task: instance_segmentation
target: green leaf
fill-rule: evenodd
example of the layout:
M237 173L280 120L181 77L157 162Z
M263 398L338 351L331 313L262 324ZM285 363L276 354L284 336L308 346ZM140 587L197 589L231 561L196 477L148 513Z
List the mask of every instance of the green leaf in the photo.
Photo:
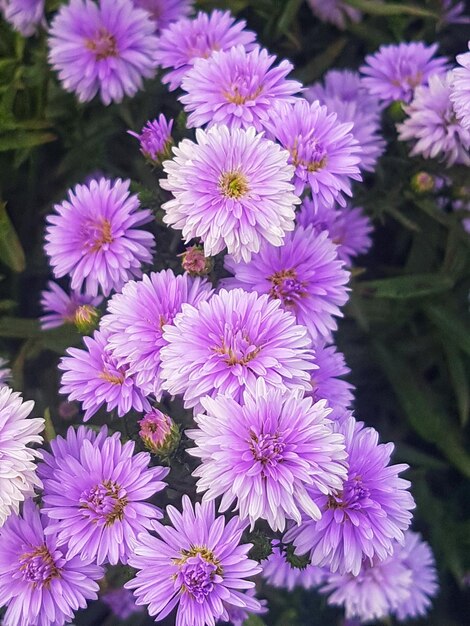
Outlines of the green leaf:
M14 227L6 211L6 203L0 202L0 261L16 272L20 272L24 271L26 264L24 252L21 244Z
M429 318L439 329L443 335L444 339L447 337L463 351L470 355L470 325L462 319L452 310L441 305L435 304L430 304L425 307L425 312Z
M52 420L49 407L44 410L44 418L45 422L44 435L46 441L49 442L56 438L56 434L54 426Z
M0 152L24 148L30 148L55 141L57 136L50 132L17 130L10 132L0 134Z
M444 348L446 355L449 375L456 397L461 425L464 427L467 423L469 418L470 404L470 395L468 375L465 366L461 353L453 343L444 341Z
M252 614L245 621L243 625L244 626L266 626L265 622L261 619L258 615Z
M369 0L344 0L344 3L360 10L360 11L374 15L388 16L401 15L410 15L415 17L432 18L436 20L440 20L440 15L437 13L416 5L408 4L402 4L390 2L384 2Z
M42 349L47 349L62 355L68 347L80 344L81 337L72 325L66 324L58 328L45 331L41 330L38 320L9 317L0 318L0 337L12 339L31 339L38 340Z
M435 445L446 457L450 463L464 475L470 478L470 458L467 454L461 440L461 435L446 418L445 414L440 412L432 403L430 390L426 391L428 385L407 364L405 360L393 353L380 342L373 343L378 362L382 368L402 407L410 425L424 440Z
M298 13L301 3L302 5L303 0L288 0L285 5L285 7L278 21L277 26L277 32L279 33L286 34L289 30Z
M454 286L454 281L448 276L437 274L416 274L370 281L358 282L356 291L361 295L367 297L397 299L408 299L419 298L448 291Z

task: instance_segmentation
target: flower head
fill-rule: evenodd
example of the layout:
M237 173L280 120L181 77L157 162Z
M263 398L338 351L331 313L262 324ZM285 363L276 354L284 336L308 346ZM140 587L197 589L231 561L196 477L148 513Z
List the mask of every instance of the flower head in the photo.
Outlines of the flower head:
M199 236L204 244L204 252L206 256L216 255L226 247L236 260L249 261L253 252L258 252L263 242L268 242L275 246L281 246L286 232L294 229L294 206L300 202L290 181L293 174L293 167L288 164L289 154L273 142L266 139L253 128L246 130L217 126L205 131L198 129L196 133L197 144L185 138L174 151L175 157L170 161L165 161L163 166L168 178L161 181L161 186L172 193L174 198L162 206L166 213L164 222L182 231L185 242Z
M162 33L158 43L157 58L160 66L164 69L172 69L161 79L165 84L169 84L169 89L174 90L179 87L184 76L198 58L208 58L214 51L227 50L237 45L242 45L251 48L255 38L255 33L245 30L246 24L245 20L237 21L228 11L224 12L215 10L209 14L200 11L194 19L182 19L172 24Z
M191 13L192 9L193 0L135 0L135 4L139 7L146 10L150 15L155 22L159 32L165 29L172 23L184 17L186 17Z
M214 266L211 258L205 257L203 247L196 245L186 248L185 252L179 255L182 259L181 264L183 269L191 276L204 276L209 274Z
M184 302L195 306L212 295L211 284L203 278L190 278L187 274L175 276L171 269L145 275L140 281L130 281L124 287L121 293L114 295L108 303L108 314L102 318L101 327L106 330L109 352L120 368L125 369L127 376L132 376L138 388L146 396L152 394L159 400L162 394L161 365L160 351L167 343L163 337L163 329L165 325L172 324L175 316L181 310Z
M309 589L317 587L325 581L327 574L325 570L314 565L308 564L304 567L294 567L286 560L286 553L278 540L274 540L271 545L273 545L272 552L267 558L260 563L263 569L262 574L268 584L275 587L284 588L290 591L297 587L301 587L305 589Z
M177 446L180 440L180 433L178 425L172 420L170 416L161 412L160 410L153 408L138 422L140 427L139 435L147 449L153 453L162 456L166 456L172 452Z
M169 470L158 466L149 468L150 455L144 452L134 455L134 442L130 441L123 445L120 441L120 434L116 432L113 436L101 438L99 445L89 437L82 437L77 455L62 455L53 475L44 478L43 513L49 517L49 524L45 534L57 534L58 545L68 545L68 559L78 555L83 559L95 560L100 564L107 562L114 564L127 561L138 533L151 526L151 520L162 516L159 508L144 501L163 489L165 484L162 480Z
M44 428L44 420L40 418L27 418L34 406L34 401L23 402L19 393L13 391L5 385L0 385L0 392L0 528L12 512L18 513L19 505L26 497L34 495L34 487L42 487L41 482L36 475L36 459L41 457L40 453L28 446L43 442L40 434Z
M120 418L132 409L141 412L148 410L150 406L141 389L137 386L135 378L129 371L129 367L125 365L120 366L116 358L110 353L108 339L109 333L96 330L92 337L84 337L85 349L69 348L66 356L62 358L58 366L63 371L60 392L68 396L69 401L76 400L80 401L85 412L83 420L88 421L105 403L107 411L117 410Z
M35 34L39 26L45 24L44 16L45 0L7 0L0 4L0 9L3 14L4 18L13 28L24 36L29 37Z
M79 556L70 557L66 556L66 548L59 545L55 533L49 533L37 507L32 500L27 500L24 505L22 515L14 514L8 519L0 532L0 605L7 607L3 622L4 626L60 626L71 621L76 610L87 607L87 600L97 600L98 581L104 576L103 568L82 560Z
M90 101L99 92L101 100L105 105L122 101L125 95L132 96L142 87L143 79L154 76L156 65L155 54L158 40L155 30L155 25L147 12L139 8L130 0L98 0L98 4L91 0L71 0L69 4L62 6L51 24L49 43L49 61L58 74L63 87L67 91L76 93L80 102Z
M328 231L328 236L337 246L338 257L350 266L356 256L366 253L372 245L371 234L373 227L370 220L359 207L353 207L348 203L342 208L327 206L321 203L314 202L309 198L305 198L302 203L301 210L296 216L296 222L305 228L311 225L317 232Z
M125 585L134 590L138 604L146 604L150 615L160 622L178 605L177 622L178 626L211 626L218 620L229 621L228 607L244 608L248 611L259 612L261 607L259 602L244 591L254 588L254 583L246 579L262 571L257 563L246 556L252 544L239 545L245 525L235 516L226 524L224 517L215 517L214 505L211 501L193 505L186 494L182 501L182 514L171 506L167 506L167 514L174 527L164 526L158 522L153 522L152 527L159 537L141 532L128 563L138 570L135 578Z
M140 150L144 157L152 164L159 164L161 160L170 156L173 141L171 135L173 124L173 119L167 121L164 115L160 114L159 118L152 121L148 121L139 134L132 131L128 131L129 134L137 138L140 143Z
M351 417L338 426L338 431L345 435L348 458L348 475L343 487L332 496L320 494L314 499L322 514L320 521L307 521L299 528L293 527L286 535L286 541L293 540L298 554L310 553L312 564L330 567L332 572L359 574L364 561L370 563L385 560L393 551L395 541L404 542L404 532L409 526L412 518L411 511L416 504L408 490L410 483L398 475L409 467L405 465L389 465L393 444L379 444L377 430L365 426Z
M342 194L352 195L350 180L362 180L359 172L360 154L360 146L351 133L352 123L339 123L336 113L329 113L326 107L320 105L317 100L311 104L301 98L294 104L278 104L273 114L269 131L290 154L289 162L295 167L294 182L296 193L300 195L306 187L310 187L315 201L320 201L331 206L335 200L344 207L345 201Z
M332 23L339 28L342 29L346 28L348 22L358 22L362 19L362 15L359 11L341 0L308 0L308 3L314 15L324 22Z
M262 377L267 385L281 389L308 389L313 356L310 350L310 340L305 328L296 324L293 315L281 309L279 301L270 301L267 295L260 296L256 293L247 293L240 288L229 291L222 290L207 302L202 302L197 309L189 305L183 305L183 311L175 317L173 325L164 327L164 339L169 343L161 351L162 359L163 387L173 394L184 394L185 407L201 407L200 399L206 395L213 397L220 393L230 396L239 402L245 389L254 389L257 379Z
M413 98L416 87L428 84L429 77L434 74L441 74L447 71L447 59L443 57L433 57L438 48L437 44L427 46L421 42L415 42L407 43L403 42L396 45L382 45L375 54L366 56L365 63L360 69L364 75L363 83L370 93L386 104L399 100L409 103Z
M337 327L334 316L342 316L339 307L344 305L348 298L347 284L349 279L349 273L344 267L344 263L338 259L337 248L328 237L328 232L317 233L311 225L305 228L298 226L294 232L287 234L283 247L263 246L258 254L253 255L250 262L235 262L227 256L224 265L235 275L234 279L225 281L225 285L241 287L248 291L268 294L273 299L280 300L282 307L295 315L298 323L306 326L314 341L320 337L328 337Z
M428 86L420 86L416 88L414 98L409 106L403 107L408 117L402 123L397 125L400 140L405 141L411 140L414 144L410 152L411 156L421 155L425 158L439 158L446 161L447 167L456 163L470 165L470 126L467 130L457 121L451 100L450 74L446 76L437 74L430 77Z
M74 190L69 190L69 199L54 207L56 212L47 217L46 243L45 248L56 278L71 275L71 289L80 290L84 284L86 293L95 297L100 289L107 296L113 289L118 290L132 277L141 275L141 264L151 261L154 242L153 234L136 228L153 220L150 210L140 210L138 196L129 194L129 182L118 179L113 181L103 178L97 180L93 180L87 185L77 185Z
M451 71L451 99L456 116L460 121L463 128L470 131L470 51L461 54L456 57L457 63L461 66ZM470 50L470 40L468 46Z
M188 127L212 126L218 124L223 124L231 128L242 128L247 129L252 126L259 132L264 130L264 124L269 118L269 112L274 103L279 101L294 102L293 95L301 89L301 83L285 78L294 67L285 59L279 65L272 67L277 57L268 54L268 50L257 47L248 53L242 44L225 51L214 52L209 58L197 59L182 81L182 89L188 93L179 98L188 114Z
M195 415L197 429L186 431L187 436L197 444L187 452L201 459L202 463L192 474L198 477L197 490L204 493L204 499L212 500L222 496L219 510L223 512L229 510L235 501L241 518L249 518L252 528L258 519L266 519L273 530L284 530L286 519L294 519L300 525L302 512L317 521L321 514L305 488L315 486L322 494L331 494L340 489L346 475L344 441L342 435L333 433L328 417L329 411L324 401L313 405L311 398L300 399L300 393L290 392L286 393L266 388L263 380L259 379L253 392L245 393L241 404L229 397L203 398L201 402L206 413Z
M365 86L363 77L357 72L349 70L341 70L331 69L323 77L322 81L313 84L309 87L305 89L304 95L311 102L318 99L323 105L328 101L332 101L338 98L341 102L348 103L356 103L360 111L367 113L370 118L376 119L380 117L382 108L377 97L372 95Z
M44 313L40 318L41 328L44 330L54 328L60 326L65 323L69 323L73 324L77 322L77 315L83 305L90 305L96 308L102 301L102 297L94 297L76 292L66 293L56 282L48 281L47 290L43 290L41 294L41 305Z

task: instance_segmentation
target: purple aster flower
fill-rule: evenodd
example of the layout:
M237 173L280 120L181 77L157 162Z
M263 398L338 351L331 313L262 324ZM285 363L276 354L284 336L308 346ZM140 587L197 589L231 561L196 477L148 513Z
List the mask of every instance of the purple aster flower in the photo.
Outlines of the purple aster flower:
M157 29L161 31L169 26L171 23L189 15L192 10L192 5L194 0L135 0L135 4L139 7L146 10L150 15L152 19L156 22Z
M125 365L120 366L116 357L110 354L109 333L104 331L95 331L92 337L84 337L85 350L70 347L67 351L68 356L62 357L58 367L64 372L62 375L60 393L67 395L69 401L77 400L81 402L84 412L84 421L88 421L105 403L108 412L116 409L120 418L132 409L142 413L150 409L150 404L136 383L135 376L129 373L129 367Z
M350 370L345 363L344 355L336 350L336 346L332 345L328 346L322 343L317 343L315 347L315 357L314 361L318 369L313 370L311 380L312 387L313 391L308 393L316 403L319 400L326 400L332 411L328 419L336 420L343 417L346 410L349 409L354 399L353 391L354 386L339 377L349 374Z
M241 519L249 518L252 528L258 519L266 519L273 531L284 530L286 519L292 519L301 524L301 511L316 521L322 515L307 491L307 487L314 487L327 496L340 490L347 474L343 436L334 432L327 417L330 412L324 401L313 404L311 398L301 398L301 393L267 389L262 379L258 379L254 391L245 393L241 404L229 397L220 395L214 399L208 397L200 399L206 413L194 416L198 429L186 430L187 436L195 441L196 447L189 449L188 453L201 459L202 463L192 474L198 478L197 491L204 493L204 499L213 500L222 495L219 511L226 512L235 502Z
M298 93L302 86L300 82L285 79L294 67L286 59L273 68L276 57L269 54L267 50L257 47L248 53L242 44L225 51L214 52L208 59L197 59L192 67L182 79L182 89L188 93L179 98L189 115L187 123L188 127L212 126L216 124L223 124L232 128L242 128L247 129L252 126L259 132L264 130L264 124L269 118L269 112L274 103L279 101L294 102L293 94Z
M7 368L8 362L5 358L0 357L0 387L7 385L11 377L11 370L8 366Z
M345 437L348 456L348 476L342 488L332 496L321 494L314 498L322 514L320 521L305 521L300 528L294 527L285 536L286 541L294 541L298 554L310 553L312 564L331 568L332 572L359 574L364 562L383 561L393 552L394 542L404 542L404 530L409 527L412 516L410 512L415 507L414 500L408 490L410 483L397 475L407 469L408 465L389 465L393 444L378 444L378 432L371 428L365 428L362 422L356 422L352 416L337 427Z
M441 17L438 23L439 27L455 24L466 24L470 23L470 17L465 14L466 10L465 1L460 1L454 2L454 0L440 0Z
M260 610L260 602L243 591L254 588L254 582L245 580L262 571L257 563L246 556L252 544L239 545L245 525L235 516L226 525L224 517L215 517L214 505L211 501L193 505L186 494L182 501L182 514L170 505L166 510L173 527L165 526L158 522L153 522L152 527L159 539L147 533L141 533L128 563L138 570L135 578L125 585L134 590L138 604L148 605L149 614L159 621L163 619L178 605L176 623L180 626L213 626L218 619L228 621L227 605L255 612Z
M428 84L429 77L434 74L444 74L447 70L447 59L443 57L433 57L438 48L437 44L427 46L421 42L402 43L395 45L382 45L375 54L366 56L364 65L359 69L364 74L363 83L370 93L378 98L386 104L399 100L409 103L413 98L416 87Z
M24 402L20 394L3 384L0 388L0 498L0 528L12 512L18 513L20 503L27 497L34 495L34 488L43 486L36 474L36 459L42 457L39 452L30 447L33 444L42 443L43 438L40 434L44 428L44 420L40 418L28 418L34 406L34 401Z
M45 315L40 317L41 328L44 330L58 327L66 323L75 323L77 311L84 305L90 305L97 308L104 298L98 296L94 298L86 294L75 292L67 293L55 282L49 280L47 289L41 292L41 305Z
M409 598L412 581L411 570L406 567L400 559L390 555L386 560L372 564L365 561L357 577L350 573L344 574L330 574L324 587L319 590L323 593L329 594L328 604L344 607L347 619L359 618L360 623L384 618L391 614L399 606Z
M296 217L297 223L305 228L311 225L319 232L326 230L330 239L337 245L338 257L350 266L356 256L366 253L372 245L371 234L373 227L369 218L363 213L363 209L358 207L352 207L349 203L340 209L315 202L308 198L304 198L300 211Z
M167 342L163 337L163 327L168 324L172 324L175 315L181 311L184 302L198 307L200 302L211 297L212 291L210 283L205 279L189 277L187 274L175 276L171 269L145 275L141 281L131 281L126 284L120 294L115 294L108 303L108 314L102 318L101 326L108 334L107 341L110 354L120 367L125 369L127 375L132 377L138 389L146 396L152 394L159 400L162 395L161 363L160 352Z
M402 123L397 125L400 140L405 141L412 140L414 144L410 152L411 156L421 155L425 158L439 158L446 161L448 168L456 163L470 166L470 126L467 130L458 122L450 99L451 91L449 76L436 74L430 77L428 86L421 86L416 88L414 98L410 105L403 107L408 117Z
M103 593L100 597L103 602L108 606L116 617L121 620L127 620L131 615L143 611L143 607L138 607L135 602L135 598L130 590L123 588L112 589Z
M45 0L5 0L1 3L0 8L5 20L17 31L26 37L34 35L38 29L39 25L44 25L45 21L44 16Z
M461 66L451 71L451 99L456 116L460 121L463 128L470 131L470 51L461 54L456 57L457 62ZM470 50L470 40L468 46Z
M151 520L161 517L160 509L144 501L165 487L164 478L170 470L159 466L149 468L150 455L145 452L134 455L134 441L121 444L119 432L103 439L99 446L88 437L82 438L78 458L74 455L61 455L53 476L44 477L43 513L50 517L46 535L56 533L59 545L67 545L69 559L79 554L82 559L94 560L101 564L108 561L112 564L127 563L138 533L151 527Z
M332 23L340 29L345 29L349 21L352 22L359 22L362 18L361 12L345 3L341 0L307 0L310 7L314 15L324 22Z
M143 78L151 78L154 74L157 63L155 57L158 40L155 30L155 23L150 19L147 11L137 8L131 0L98 0L98 4L92 0L71 0L69 4L61 7L51 24L49 43L49 61L58 74L63 87L66 91L75 92L80 102L90 101L99 92L102 103L108 105L112 102L121 102L125 95L132 96L143 86Z
M349 103L356 103L360 111L368 114L369 117L378 119L381 114L382 108L377 97L371 95L363 83L363 79L358 72L347 70L333 70L328 71L323 77L322 81L316 83L305 89L304 95L311 103L315 100L319 100L321 104L326 104L326 101L331 100L338 99L342 102Z
M205 131L198 129L196 133L196 144L186 138L174 149L175 157L170 161L165 161L163 167L169 178L160 181L161 186L172 193L174 198L162 206L166 213L163 219L165 223L181 230L185 241L200 237L204 244L204 252L206 256L216 255L226 247L236 260L249 261L252 253L259 251L261 243L268 242L275 246L281 246L286 232L294 229L295 205L300 202L291 183L294 167L288 164L289 154L273 142L256 133L255 129L230 129L224 126L217 126Z
M243 288L248 291L255 291L260 294L267 293L271 298L280 300L282 307L295 315L298 323L306 326L313 340L323 337L329 337L337 327L334 316L342 316L340 309L348 299L348 288L349 272L344 269L344 263L338 259L337 247L328 237L328 233L324 231L319 234L311 225L305 229L298 225L294 232L287 234L283 247L263 246L258 254L253 255L250 262L236 262L228 256L225 260L225 267L235 275L234 279L224 281L227 286Z
M273 549L272 553L264 560L260 564L263 569L262 574L268 584L280 588L285 588L291 591L297 587L302 587L306 589L317 587L325 581L327 574L325 570L310 564L303 567L293 567L286 559L286 555L278 539L272 542Z
M423 541L420 534L409 531L405 534L405 542L403 547L400 546L396 548L397 556L407 568L411 571L412 579L409 598L399 603L396 609L396 614L399 620L405 620L411 618L416 618L426 614L431 604L431 598L436 595L438 588L437 577L434 557L431 549L427 543Z
M184 394L185 408L201 409L200 399L206 395L213 397L220 393L233 397L237 401L241 400L244 389L254 389L258 378L262 377L267 385L280 389L309 389L310 370L314 368L309 336L305 328L296 324L295 319L291 314L282 310L280 301L270 301L267 295L260 296L256 293L247 293L240 288L230 291L222 290L208 301L200 303L198 309L189 305L183 305L183 311L175 317L173 325L165 327L163 335L168 344L161 351L162 361L163 387L173 394Z
M267 606L267 601L263 599L259 600L255 597L256 591L253 587L245 591L245 595L255 600L260 606L256 610L252 608L249 610L245 607L236 606L231 604L224 604L228 617L228 621L231 626L244 626L246 621L250 616L252 614L264 614L268 612Z
M129 194L130 181L112 180L102 178L98 180L93 180L87 185L77 185L74 190L69 190L69 199L54 207L56 213L48 216L45 251L49 257L56 279L66 275L71 275L71 289L80 290L84 283L86 294L96 296L99 289L107 296L113 289L118 290L132 277L141 275L141 264L151 262L154 243L153 234L136 228L153 220L151 210L140 210L138 196Z
M234 46L242 45L252 49L256 36L253 32L244 30L247 23L243 20L237 21L228 11L224 12L215 10L210 14L199 12L194 19L182 19L172 24L162 33L158 43L157 58L159 65L164 69L172 69L162 79L162 83L169 84L169 90L174 90L180 87L182 79L198 58L208 58L214 51L227 50Z
M132 131L128 131L129 134L137 138L140 143L140 150L144 157L152 164L159 164L163 158L167 158L171 156L171 149L173 142L171 135L173 124L173 119L167 121L164 115L160 114L159 118L152 121L148 121L139 134Z
M47 532L48 528L42 520L38 509L31 499L24 503L22 516L15 514L10 517L0 531L0 605L7 607L3 622L3 626L60 626L71 621L76 610L87 607L87 600L96 600L99 586L96 581L102 578L104 574L103 569L94 564L84 562L79 556L67 557L64 547L59 546L56 534Z
M329 113L326 107L320 105L318 101L311 103L299 98L294 105L278 104L272 116L270 131L283 147L289 151L290 161L295 167L294 183L296 192L299 196L303 192L306 186L310 186L314 200L330 205L336 200L341 206L346 205L342 194L352 195L350 179L361 180L359 169L360 157L360 146L351 133L352 123L339 123L335 113Z

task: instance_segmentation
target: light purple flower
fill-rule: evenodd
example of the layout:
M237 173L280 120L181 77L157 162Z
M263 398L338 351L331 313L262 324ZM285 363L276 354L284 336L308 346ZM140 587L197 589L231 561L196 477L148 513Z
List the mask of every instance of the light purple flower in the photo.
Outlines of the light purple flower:
M119 290L130 278L141 275L141 264L151 262L154 243L154 238L152 234L137 228L153 220L151 211L140 209L138 196L129 194L130 181L102 179L93 180L87 185L77 185L74 189L69 191L69 199L54 207L55 213L48 216L45 251L49 257L56 279L66 275L71 275L71 289L80 290L84 284L86 293L91 296L96 296L99 289L107 296L114 289Z
M359 170L360 156L360 146L351 133L353 123L339 123L335 113L329 113L326 107L320 105L318 101L311 103L299 98L294 105L286 104L278 104L272 114L272 121L269 127L270 132L290 154L290 161L295 167L294 183L296 192L299 196L306 187L310 187L315 201L331 205L336 201L343 206L345 205L343 194L351 196L351 180L362 180Z
M163 326L172 323L176 314L181 311L184 302L197 306L212 295L211 285L207 280L199 278L191 278L187 274L175 276L172 270L168 269L146 275L139 281L129 281L120 293L113 296L108 303L108 314L102 318L101 326L107 333L107 349L120 368L124 368L127 377L131 376L139 390L146 396L152 394L159 400L162 395L161 364L160 351L167 343L163 337Z
M425 159L436 158L446 162L447 167L457 164L470 165L470 126L467 130L458 122L450 98L451 92L450 75L435 75L430 77L428 86L421 86L416 88L414 98L410 105L403 107L407 116L403 123L397 124L400 141L413 141L413 146L410 152L411 156L422 155Z
M259 132L263 130L273 104L278 101L295 102L293 94L298 93L302 86L300 82L285 79L294 66L285 59L273 68L276 57L269 54L267 50L257 47L248 53L242 44L225 51L214 52L209 58L197 59L192 67L182 79L182 89L187 93L179 98L189 115L187 123L188 127L212 126L218 124L223 124L232 128L242 128L247 129L252 126Z
M382 619L388 616L409 598L412 584L412 574L410 569L405 566L401 560L392 555L383 561L372 564L365 561L357 577L350 573L346 574L330 574L324 587L319 590L329 595L327 604L344 607L347 619L359 618L361 622L365 622Z
M173 143L171 135L173 124L173 119L167 121L164 115L160 114L158 118L152 121L148 121L139 134L132 131L128 131L129 134L137 138L140 143L140 150L144 157L154 164L159 163L162 158L171 156L171 147Z
M308 0L308 3L314 15L324 22L332 23L341 29L345 29L349 21L354 22L359 22L362 18L361 12L341 0Z
M345 103L356 103L361 112L366 113L371 118L378 119L382 113L382 108L377 97L370 94L363 82L363 77L357 72L349 70L341 70L331 69L323 77L322 81L313 84L305 89L304 94L307 99L311 102L317 99L323 104L328 100L338 99Z
M241 519L249 518L252 528L258 519L265 519L274 531L283 530L288 519L301 523L301 512L316 521L322 516L306 488L314 487L323 494L330 495L341 489L344 480L347 476L343 435L333 433L330 420L326 418L330 412L324 401L313 404L311 398L301 398L301 392L283 392L267 388L262 379L258 379L254 391L244 393L242 404L229 397L220 395L214 399L208 397L200 399L206 413L194 416L198 428L185 431L197 446L188 450L189 454L200 458L202 463L192 474L198 478L197 491L204 493L204 500L214 500L222 495L219 511L225 512L235 504Z
M4 18L13 28L24 36L29 37L33 35L37 32L39 25L44 25L45 21L44 16L45 0L4 0L0 5L1 12L3 13Z
M31 499L24 503L22 516L15 514L10 517L0 532L0 605L8 607L2 622L4 626L60 626L71 621L75 612L80 608L85 608L88 600L96 600L99 586L96 581L102 578L104 574L103 569L93 564L84 562L79 556L67 557L65 548L58 545L57 535L47 532L48 527L43 522L38 509Z
M300 212L296 216L296 222L305 228L312 225L317 232L327 231L330 239L337 245L338 257L348 265L352 265L355 257L368 251L372 245L371 234L373 227L370 220L359 207L353 207L348 203L343 207L327 206L321 203L314 202L308 197L303 200Z
M260 294L266 293L273 299L278 299L284 309L293 313L298 323L306 326L313 340L324 337L329 337L337 327L335 316L342 316L340 309L348 299L348 288L349 272L345 270L343 261L338 259L337 247L328 237L328 233L324 231L318 234L312 226L305 228L298 226L293 233L287 234L283 247L263 246L258 254L253 255L250 262L236 262L230 257L225 258L225 267L234 274L235 278L226 280L225 285L232 287L241 287L248 291L255 291Z
M423 616L427 613L431 605L431 598L437 594L438 586L434 557L430 546L420 538L422 537L417 533L409 531L405 534L405 542L403 547L400 546L396 548L397 557L401 559L402 563L411 571L412 579L409 598L399 603L396 609L396 614L399 620L405 620L418 617Z
M327 572L323 569L309 564L302 568L294 567L287 561L286 556L281 544L277 539L272 542L273 549L272 553L264 560L260 564L263 569L262 574L268 584L280 588L285 588L290 591L297 587L301 587L305 589L310 589L318 586L324 582L327 576Z
M62 358L58 366L62 373L60 393L67 395L69 401L77 400L81 402L84 412L84 421L88 421L105 403L107 412L117 409L118 416L122 417L132 409L141 412L149 410L150 406L141 389L137 386L134 375L130 374L128 366L120 366L116 357L111 354L108 341L109 333L102 331L95 331L92 337L84 337L85 349L69 348L66 356Z
M332 572L359 574L364 561L370 563L385 560L393 551L395 541L404 542L404 534L411 522L414 501L408 490L410 483L398 475L409 467L403 464L389 466L393 444L378 444L378 432L371 428L365 428L362 422L356 422L352 416L337 427L345 437L348 456L348 476L342 488L332 496L321 494L314 498L323 515L319 521L305 521L300 528L294 527L287 532L285 539L294 542L298 554L310 553L311 560L314 565L329 567Z
M150 15L155 22L159 32L166 28L172 23L184 17L186 17L191 13L194 0L135 0L135 4L139 7L146 10Z
M346 410L350 408L354 398L353 392L354 386L339 377L350 374L350 370L345 363L344 355L338 351L334 345L327 346L322 343L315 344L315 357L314 361L318 369L313 370L311 378L312 391L308 393L316 403L319 400L326 400L332 411L328 419L335 420L342 419Z
M456 56L457 63L462 67L458 67L451 72L451 99L455 113L461 124L466 130L470 131L470 51L462 54ZM468 46L470 50L470 40Z
M127 562L138 533L151 527L151 520L161 517L160 509L144 501L163 489L165 484L162 480L170 470L159 466L149 468L150 455L145 452L134 455L134 441L121 444L119 432L101 441L101 445L97 446L87 437L82 439L78 458L73 455L62 456L54 475L44 479L43 513L49 517L49 524L45 534L57 534L58 545L68 545L67 559L79 555L83 559L95 560L99 564L107 562L114 564Z
M448 68L446 57L433 57L438 48L437 43L427 46L421 42L415 42L407 43L403 42L395 45L382 45L376 53L366 56L365 63L360 69L364 76L363 83L370 93L378 98L386 104L399 100L409 103L413 98L416 87L428 84L429 77L434 74L444 74Z
M281 246L286 232L294 229L295 205L301 201L295 194L291 179L295 168L288 164L289 154L273 142L266 139L253 128L246 130L217 126L205 131L198 129L196 133L197 144L185 138L174 151L175 157L170 161L164 161L163 166L168 178L160 181L161 186L172 193L174 198L161 206L166 213L162 221L181 231L186 242L199 236L203 242L205 256L214 256L226 247L236 260L250 261L252 253L258 252L262 243L268 242L275 246Z
M282 310L280 301L269 300L268 296L235 289L231 291L222 290L207 302L202 302L197 309L190 305L183 305L183 311L175 317L173 325L165 327L163 337L169 343L161 351L164 386L171 394L183 394L186 408L201 409L200 399L206 395L213 397L220 393L230 396L239 402L245 389L254 389L258 378L262 377L267 385L280 389L308 389L313 356L310 350L310 340L305 328L296 324L295 319L291 314Z
M44 314L40 318L41 329L45 330L61 326L65 323L74 323L77 310L83 305L90 305L96 308L103 301L102 297L94 297L76 292L67 293L55 282L49 281L46 290L41 291L41 304Z
M252 544L239 545L245 525L235 516L227 524L224 517L215 517L214 505L211 501L193 505L186 494L182 499L183 512L179 512L172 506L167 506L167 514L174 527L164 526L158 522L153 522L152 527L159 539L147 533L141 533L128 563L138 570L136 577L124 586L134 589L138 605L147 604L149 613L157 622L163 619L178 605L176 623L180 626L213 626L217 620L227 621L229 617L227 607L244 608L249 612L260 612L260 603L245 591L254 588L254 582L247 580L261 571L257 563L246 556Z
M104 105L108 105L112 102L121 102L125 95L132 96L143 86L143 79L154 76L156 65L155 55L158 39L155 33L155 24L149 17L147 11L137 8L131 0L99 0L97 4L92 0L71 0L69 4L62 6L52 21L49 40L49 61L58 74L63 87L67 91L76 93L80 102L90 101L98 92Z
M162 82L169 85L169 90L174 90L179 87L184 76L198 58L208 58L214 51L227 50L237 45L247 46L250 50L256 37L253 32L245 30L246 23L244 20L238 21L227 11L226 12L215 10L210 14L199 12L194 19L182 19L172 24L162 33L158 43L157 58L159 65L164 69L172 70L163 76Z
M41 453L29 446L42 443L43 438L40 434L44 428L44 420L40 418L28 418L34 406L34 401L24 402L20 394L3 384L0 388L0 528L10 514L18 512L20 503L33 494L36 487L41 487L42 483L36 474L36 459L41 457Z
M135 598L130 590L122 588L108 590L99 597L111 610L116 617L121 620L125 620L134 614L143 611L143 607L138 607L135 602Z

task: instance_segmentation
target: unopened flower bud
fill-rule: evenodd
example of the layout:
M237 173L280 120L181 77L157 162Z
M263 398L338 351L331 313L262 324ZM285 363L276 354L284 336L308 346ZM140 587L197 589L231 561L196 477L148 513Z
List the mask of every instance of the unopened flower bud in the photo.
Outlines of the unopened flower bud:
M73 320L78 331L82 334L89 334L96 329L100 315L98 310L90 304L85 304L77 307Z
M435 177L430 174L426 172L422 171L414 175L411 180L411 186L414 191L421 194L433 192L435 188Z
M148 121L139 135L132 131L128 131L129 134L137 138L140 143L140 151L149 163L154 166L160 165L165 160L171 158L171 151L173 144L171 133L173 124L173 120L167 121L164 115L160 114L159 118L152 121Z
M139 421L140 430L139 434L146 448L154 454L164 457L168 456L175 450L179 443L180 439L180 433L179 428L169 416L154 407L152 410L145 415L143 419Z
M184 253L180 255L182 258L182 268L192 276L205 276L211 272L213 265L212 258L204 256L203 248L196 245L194 246L188 247Z

